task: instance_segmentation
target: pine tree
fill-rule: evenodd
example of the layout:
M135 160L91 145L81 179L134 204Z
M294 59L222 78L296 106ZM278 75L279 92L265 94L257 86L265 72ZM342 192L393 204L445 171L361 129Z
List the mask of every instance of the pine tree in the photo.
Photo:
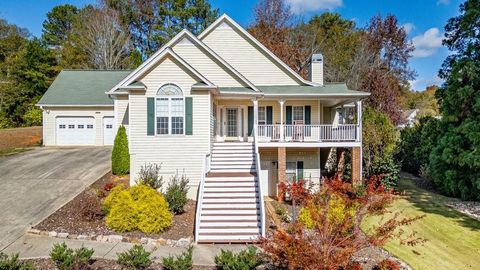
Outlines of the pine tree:
M448 195L459 196L463 199L469 199L480 200L480 33L480 0L468 0L460 6L460 15L449 20L445 28L446 32L444 43L454 54L448 57L445 61L439 75L446 82L437 93L442 119L440 126L442 133L439 137L438 144L430 155L430 165L431 177L439 188Z

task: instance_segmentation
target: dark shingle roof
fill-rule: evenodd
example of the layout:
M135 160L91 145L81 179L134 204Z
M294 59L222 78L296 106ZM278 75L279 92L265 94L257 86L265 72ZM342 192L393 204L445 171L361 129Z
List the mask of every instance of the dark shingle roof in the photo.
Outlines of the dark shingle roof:
M125 70L118 71L96 70L63 70L60 73L38 103L38 105L64 105L68 106L77 105L113 105L113 100L109 98L105 92L109 91L114 86L132 72Z

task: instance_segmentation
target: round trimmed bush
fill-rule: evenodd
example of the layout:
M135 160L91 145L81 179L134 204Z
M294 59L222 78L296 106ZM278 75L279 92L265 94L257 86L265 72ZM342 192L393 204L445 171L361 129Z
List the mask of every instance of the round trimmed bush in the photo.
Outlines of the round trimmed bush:
M107 197L104 202L103 206L107 214L106 221L107 226L115 231L124 232L138 229L143 232L148 233L161 233L171 226L173 215L169 210L168 204L162 194L158 192L154 189L145 185L137 185L132 187L126 188L122 186L115 187Z

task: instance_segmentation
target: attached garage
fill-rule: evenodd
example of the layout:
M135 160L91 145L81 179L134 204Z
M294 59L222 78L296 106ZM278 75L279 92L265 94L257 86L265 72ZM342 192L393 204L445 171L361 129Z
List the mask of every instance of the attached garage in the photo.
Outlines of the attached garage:
M95 145L95 117L69 117L61 116L56 118L56 145Z
M81 70L65 70L60 73L37 105L43 110L43 143L45 146L54 145L64 146L81 145L112 145L118 128L114 115L114 101L105 93L130 73L129 71L103 71Z

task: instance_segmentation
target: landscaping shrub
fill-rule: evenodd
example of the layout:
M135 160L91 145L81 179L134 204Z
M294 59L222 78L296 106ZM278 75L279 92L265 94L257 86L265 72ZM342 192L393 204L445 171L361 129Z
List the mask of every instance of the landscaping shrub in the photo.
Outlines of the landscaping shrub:
M183 174L179 180L178 175L174 175L171 179L164 195L169 205L171 211L176 214L183 213L184 211L184 207L188 201L187 196L189 179Z
M132 248L124 252L118 254L117 262L121 265L127 268L139 269L143 269L148 267L152 264L152 260L150 258L151 252L146 251L142 245L134 245Z
M394 237L403 244L412 245L425 242L423 238L418 237L414 234L402 235L403 228L424 216L408 218L401 217L398 213L394 213L379 224L368 229L368 233L364 232L361 227L367 216L387 213L387 208L397 197L392 191L385 188L378 177L373 177L369 179L365 187L356 187L337 176L331 179L325 179L325 184L321 189L297 202L302 206L298 220L286 225L260 241L259 245L262 249L263 257L273 264L273 268L278 269L358 269L358 265L352 265L353 258L356 253L364 248L374 246L381 246Z
M90 191L91 192L86 192L86 193L79 206L78 205L79 211L82 217L89 221L92 221L97 219L103 216L102 205L100 199L97 195Z
M125 127L122 124L119 128L114 142L111 161L112 161L112 173L115 175L124 175L129 173L130 167L130 159L127 136Z
M187 250L180 255L173 257L175 256L168 256L170 257L163 258L162 262L163 266L163 269L170 270L187 270L192 269L193 262L192 258L193 252L193 248L191 245Z
M23 262L19 261L19 256L20 255L16 254L9 256L7 254L0 252L0 270L27 270L34 269L33 265L31 263Z
M255 269L263 263L263 261L257 253L257 249L253 246L249 246L247 249L243 250L236 254L231 251L225 250L222 249L220 254L215 257L215 262L217 269L222 270L251 270Z
M161 189L163 185L163 178L164 177L160 176L161 165L157 164L146 164L141 166L136 183L140 185L146 185L156 190L161 190Z
M58 268L62 270L67 269L82 269L88 265L94 252L94 249L88 249L83 247L75 250L68 248L66 244L62 243L63 244L55 244L53 248L50 253L50 256Z
M106 221L107 226L112 229L121 232L131 231L137 229L147 233L160 233L171 226L173 216L169 209L168 204L162 195L154 189L145 185L137 185L132 187L126 188L122 185L113 188L109 195L105 200L103 205L104 209L107 214Z

